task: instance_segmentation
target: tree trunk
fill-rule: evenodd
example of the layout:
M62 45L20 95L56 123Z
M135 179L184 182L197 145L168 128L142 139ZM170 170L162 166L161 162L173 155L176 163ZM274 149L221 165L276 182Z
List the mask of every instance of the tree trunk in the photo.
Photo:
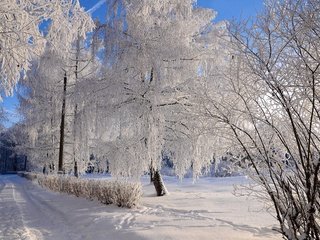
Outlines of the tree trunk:
M78 170L77 162L75 160L74 165L74 176L78 178L79 177Z
M66 95L67 79L67 75L65 71L64 78L63 96L62 109L61 115L60 134L59 153L58 172L63 173L63 160L64 142L64 137L65 121Z
M77 120L76 122L77 114L77 105L76 103L74 112L73 131L73 153L74 169L74 176L78 177L78 170L76 156L76 128Z
M167 190L165 186L159 170L155 170L154 173L154 175L153 182L156 190L157 196L162 196L167 195L170 193Z
M24 171L27 171L27 156L24 156Z
M152 166L152 164L151 162L150 169L150 183L153 183L154 181L154 174L155 170Z
M76 157L76 135L77 117L77 104L75 104L74 112L73 129L73 148L74 172L74 176L78 178L79 174L77 162ZM76 44L76 54L75 73L75 84L77 84L78 76L79 61L80 49L80 38L78 33L78 36Z

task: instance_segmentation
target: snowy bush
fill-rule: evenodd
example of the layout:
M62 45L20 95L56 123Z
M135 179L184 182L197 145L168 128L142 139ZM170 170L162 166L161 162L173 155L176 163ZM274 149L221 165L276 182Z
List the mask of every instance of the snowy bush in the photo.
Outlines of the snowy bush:
M92 180L84 179L80 179L73 177L68 176L50 175L42 175L38 174L37 179L40 186L44 187L57 192L61 192L74 195L78 197L83 197L92 200L97 200L104 204L114 204L120 207L124 207L131 208L138 205L142 195L142 191L141 184L137 183L131 183L123 181Z
M142 195L142 189L140 184L127 184L123 182L114 182L114 191L115 203L120 207L126 207L130 208L133 206L137 205L136 202L137 202L137 198L140 199Z

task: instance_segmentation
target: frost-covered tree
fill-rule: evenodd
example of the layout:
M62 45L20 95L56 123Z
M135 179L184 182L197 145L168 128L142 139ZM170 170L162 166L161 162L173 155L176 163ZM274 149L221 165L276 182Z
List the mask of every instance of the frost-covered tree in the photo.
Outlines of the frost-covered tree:
M200 151L201 145L206 144L202 148L208 148L209 142L205 140L203 127L196 115L192 114L192 109L196 108L191 91L187 86L193 86L202 85L200 76L204 59L209 59L212 54L217 54L217 59L221 58L218 51L214 50L218 48L218 36L221 30L213 26L212 21L214 14L213 10L199 8L195 5L196 1L186 0L178 1L113 1L109 6L109 17L104 27L106 33L105 48L105 70L106 80L101 82L106 88L94 97L99 101L96 118L98 119L96 128L100 135L100 155L108 156L109 169L114 175L138 176L150 170L159 171L161 167L162 151L166 149L172 150L177 173L181 177L192 166L196 176L200 174L202 167L209 163L212 158L212 151ZM205 38L210 32L213 39Z
M78 49L80 39L84 39L87 32L92 29L93 23L90 16L80 7L79 1L55 1L51 2L41 1L36 1L32 3L22 1L18 2L16 8L21 7L24 12L30 17L30 21L37 27L38 33L33 29L26 28L26 33L28 37L26 47L22 50L26 52L25 64L17 71L18 75L22 69L27 77L23 84L26 89L25 99L22 98L21 104L21 108L24 118L24 125L31 141L26 141L26 146L34 156L35 165L39 167L41 161L56 167L60 171L65 170L64 165L64 154L66 150L68 155L71 159L73 144L72 139L69 143L71 136L72 120L65 116L74 116L74 111L73 106L74 102L71 97L75 85L75 81L85 62L80 56L79 51L74 49ZM47 157L40 156L42 151L46 152L49 148L52 154L47 153ZM31 57L34 59L32 68L28 71ZM24 25L28 26L29 19L26 17ZM38 39L45 43L43 46L39 45ZM12 52L18 50L11 47ZM14 83L15 78L11 78L11 82ZM34 50L39 51L34 56ZM55 161L58 154L58 162ZM9 79L7 75L3 78Z
M75 41L79 36L85 37L86 32L90 30L93 26L91 18L80 6L78 0L57 0L53 1L39 0L35 0L31 1L27 0L16 1L8 0L2 0L0 7L0 75L1 81L0 85L1 89L6 95L11 94L17 82L23 73L29 70L32 59L41 56L47 44L48 44L60 54L66 53L71 43Z
M21 145L24 146L26 156L28 156L29 162L32 165L42 168L45 164L48 168L50 164L54 164L57 168L57 161L58 157L60 136L59 129L61 117L61 107L63 95L63 80L64 74L62 60L51 51L47 51L40 57L39 61L33 62L33 67L27 73L27 78L21 82L21 86L19 99L20 103L19 110L22 117L23 129L27 138L24 138L24 143Z
M320 172L319 129L320 118L319 77L320 65L319 38L320 34L319 1L310 0L292 1L281 1L271 0L266 2L266 8L255 23L248 29L242 26L236 26L230 29L234 46L233 53L230 57L228 74L223 75L224 85L217 85L214 95L206 94L203 102L206 110L205 115L211 118L217 130L220 130L220 146L226 146L239 159L246 159L249 164L248 174L258 183L257 194L267 197L271 202L280 225L279 231L287 239L320 239L320 187L319 176Z
M69 100L71 119L69 116L70 126L70 130L68 142L71 143L72 149L70 152L73 164L73 171L76 176L85 172L87 169L90 158L90 148L92 145L91 139L94 138L92 121L94 121L94 115L95 109L94 104L89 100L91 99L90 95L95 93L91 93L91 82L97 81L99 77L100 63L94 59L97 57L89 51L91 50L85 45L85 41L78 39L71 51L70 65L70 71L73 75L72 80L69 85L69 92L70 96ZM90 44L94 46L94 43Z
M23 117L24 128L30 139L25 142L26 154L35 166L41 167L45 166L55 166L55 170L62 171L69 173L75 171L77 176L79 172L84 172L89 159L88 138L86 125L88 122L87 115L83 107L84 96L82 81L93 75L95 65L91 63L91 54L83 46L84 41L78 40L68 52L68 57L63 56L59 56L56 52L49 49L37 60L33 62L33 67L27 73L27 78L22 81L22 86L20 100L20 111Z

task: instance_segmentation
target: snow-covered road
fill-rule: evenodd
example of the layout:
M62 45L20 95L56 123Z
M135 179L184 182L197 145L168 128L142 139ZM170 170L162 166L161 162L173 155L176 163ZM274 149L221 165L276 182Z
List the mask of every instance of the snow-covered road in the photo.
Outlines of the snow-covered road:
M97 202L48 191L25 179L15 175L0 175L0 240L68 240L78 240L82 239L95 240L137 240L146 239L159 240L163 239L186 240L200 239L243 240L255 240L278 239L282 237L272 231L272 227L276 225L276 221L262 209L262 204L255 200L235 197L232 193L232 184L247 180L243 178L217 179L212 178L202 179L196 184L192 184L191 180L187 179L181 183L175 178L166 178L167 186L172 193L168 196L158 198L154 196L154 190L147 179L142 179L144 192L141 206L135 209L125 209L112 206L106 206Z
M131 239L128 233L120 233L115 229L113 221L115 207L111 206L107 208L110 210L110 219L106 210L106 206L83 199L51 192L47 191L16 175L0 175L0 239L7 240L23 240L21 239L31 240L35 239L39 240L44 239L61 240L68 239L72 240L81 239ZM101 213L103 213L103 222L101 221ZM131 237L135 234L130 233ZM119 208L120 212L124 210Z

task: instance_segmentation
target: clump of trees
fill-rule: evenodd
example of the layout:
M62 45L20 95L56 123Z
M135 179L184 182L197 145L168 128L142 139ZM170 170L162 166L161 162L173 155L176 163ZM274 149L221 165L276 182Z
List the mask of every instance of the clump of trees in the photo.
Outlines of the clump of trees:
M192 113L197 106L199 99L194 99L192 94L206 84L201 76L206 58L214 66L218 60L210 59L213 53L219 55L219 38L226 30L224 23L218 26L212 23L215 13L211 10L200 8L194 5L194 1L184 0L175 2L163 1L155 4L147 1L131 2L118 0L107 3L107 18L105 23L97 22L89 47L80 37L72 42L67 52L63 54L48 48L39 60L35 61L31 70L27 72L27 78L24 85L27 90L21 95L21 111L24 117L27 134L29 138L25 144L33 147L25 149L27 153L38 166L54 162L59 171L72 172L77 175L86 171L92 153L100 162L100 168L108 169L114 176L137 177L150 171L151 179L160 179L156 185L160 186L159 195L167 194L159 173L161 166L163 149L168 149L175 153L173 157L176 171L181 178L192 165L195 176L199 176L203 165L209 165L212 158L212 151L205 136L209 136L209 129L203 122L199 122L199 116Z

